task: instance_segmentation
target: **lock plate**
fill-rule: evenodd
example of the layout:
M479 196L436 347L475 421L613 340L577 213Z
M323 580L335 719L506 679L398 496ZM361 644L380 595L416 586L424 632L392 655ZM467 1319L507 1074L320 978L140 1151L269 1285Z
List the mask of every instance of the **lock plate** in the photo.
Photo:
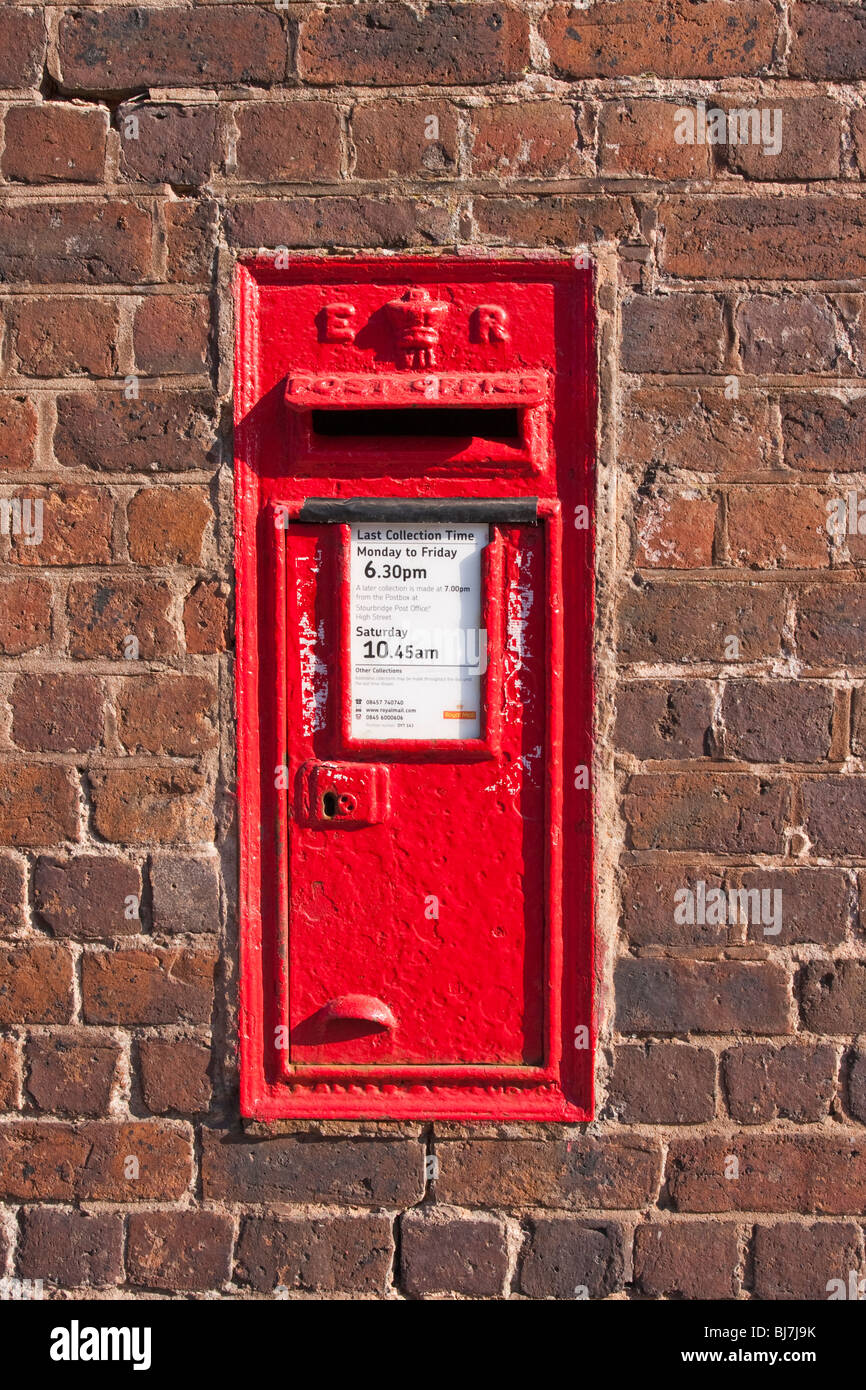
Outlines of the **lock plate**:
M389 808L388 766L338 762L320 762L311 760L303 764L299 771L297 784L296 813L298 821L309 828L324 829L348 829L381 824L387 819Z

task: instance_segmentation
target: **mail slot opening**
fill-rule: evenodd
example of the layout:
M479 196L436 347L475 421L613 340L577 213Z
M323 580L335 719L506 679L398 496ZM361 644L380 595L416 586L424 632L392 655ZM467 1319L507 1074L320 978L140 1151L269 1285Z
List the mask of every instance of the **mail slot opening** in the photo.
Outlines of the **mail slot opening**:
M514 408L410 408L347 410L312 410L312 426L314 434L330 437L370 436L426 438L471 439L475 438L520 445L522 435L519 409Z

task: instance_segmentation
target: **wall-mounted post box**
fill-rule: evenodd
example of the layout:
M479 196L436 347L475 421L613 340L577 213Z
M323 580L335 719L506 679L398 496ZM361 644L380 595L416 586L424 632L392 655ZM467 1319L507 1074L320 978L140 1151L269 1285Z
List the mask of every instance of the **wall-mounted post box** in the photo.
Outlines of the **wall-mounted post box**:
M237 286L236 446L242 1105L249 1117L583 1120L591 1116L592 1029L591 682L594 387L591 274L566 261L299 258L284 271L261 259L241 266Z

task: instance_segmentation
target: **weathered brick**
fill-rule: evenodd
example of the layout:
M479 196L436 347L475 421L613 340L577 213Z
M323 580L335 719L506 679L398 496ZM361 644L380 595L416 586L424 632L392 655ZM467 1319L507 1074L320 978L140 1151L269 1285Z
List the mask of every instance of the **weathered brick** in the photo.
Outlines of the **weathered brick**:
M552 1298L570 1300L576 1297L594 1299L606 1298L623 1287L624 1243L621 1228L613 1223L590 1224L566 1217L537 1217L529 1220L527 1239L520 1263L519 1286L525 1296L536 1299Z
M73 978L72 959L68 950L58 945L18 945L0 948L0 1026L21 1023L64 1023L70 1021L73 1005Z
M28 1041L26 1054L28 1069L26 1088L29 1099L38 1110L72 1115L100 1116L107 1111L121 1053L119 1045L113 1041L76 1031L32 1038Z
M102 108L65 105L54 101L39 105L8 107L4 123L5 142L0 167L5 178L28 183L65 182L99 183L103 177L108 126L108 113Z
M708 583L658 584L647 582L627 588L619 608L619 655L624 661L719 662L734 659L727 643L731 634L737 638L740 661L751 661L781 653L781 636L785 621L784 592L774 586Z
M194 952L175 947L170 950L123 950L85 954L81 966L82 1003L86 1022L152 1025L183 1022L204 1023L210 1022L214 993L214 977L217 958L212 952Z
M691 773L635 774L628 781L623 809L630 831L631 847L638 849L706 849L718 853L782 853L784 841L785 818L790 790L784 782L738 774Z
M729 888L775 894L777 890L781 895L781 931L770 935L765 932L766 923L756 921L752 913L747 933L749 939L776 946L799 942L826 944L837 944L844 940L847 932L849 888L844 873L826 868L769 869L763 868L750 871L730 870L726 876Z
M69 646L71 656L84 659L102 657L149 660L174 654L177 649L177 638L168 616L172 598L170 590L164 583L142 578L107 577L98 579L74 581L70 587L68 600ZM137 652L130 647L129 638L135 638Z
M866 776L832 776L805 780L802 789L804 821L814 854L825 857L842 854L859 855L866 829Z
M841 1280L848 1296L850 1270L862 1271L863 1232L853 1223L820 1222L808 1226L798 1223L782 1223L772 1226L757 1226L754 1235L754 1293L757 1298L775 1300L825 1300L832 1291L832 1279Z
M700 1212L769 1211L829 1214L858 1214L866 1211L866 1140L858 1137L782 1132L770 1135L736 1134L672 1141L667 1170L669 1196L674 1210Z
M6 6L0 13L0 87L5 89L24 88L38 85L42 72L46 41L46 31L42 10L35 8L13 8Z
M208 1072L212 1052L207 1046L180 1038L168 1040L155 1039L141 1041L139 1054L141 1089L146 1106L152 1113L163 1114L173 1110L190 1114L207 1110L210 1104L211 1084Z
M121 844L138 844L148 840L158 843L193 843L212 839L214 827L211 796L207 793L202 775L195 769L184 767L163 768L138 767L89 773L94 804L93 819L94 828L104 839Z
M799 592L796 634L797 651L802 660L813 666L826 667L862 664L866 626L866 588L859 585L821 584L805 588Z
M786 969L777 963L745 961L697 961L646 957L621 959L616 966L617 1024L621 1032L641 1034L724 1033L734 1032L772 1034L790 1032L790 981Z
M644 1136L607 1137L584 1136L566 1140L482 1140L448 1141L436 1144L441 1170L436 1186L437 1200L461 1205L553 1207L567 1210L578 1208L626 1209L640 1207L655 1199L660 1175L661 1154L657 1142Z
M192 1137L187 1128L156 1121L121 1122L91 1121L76 1128L71 1122L19 1121L0 1128L0 1195L15 1201L98 1201L132 1203L143 1201L176 1201L188 1190L192 1176Z
M94 678L69 675L43 675L34 673L18 676L9 697L13 716L12 738L19 747L31 751L71 751L88 752L99 744L102 737L104 714L104 700L101 683Z
M725 360L726 337L722 306L713 295L671 294L662 296L632 295L623 303L621 312L622 328L621 362L624 370L634 372L708 372L721 370ZM638 392L631 400L639 406L642 398Z
M340 176L341 154L340 118L337 107L327 102L311 101L278 102L249 102L235 109L235 122L238 132L235 173L241 180L264 183L287 182L336 182Z
M692 279L738 276L781 280L834 279L841 263L851 277L866 273L866 211L860 199L815 195L796 197L724 196L713 200L672 197L663 200L659 210L659 226L663 238L661 265L666 274Z
M65 767L42 764L7 763L0 764L0 844L30 846L50 845L58 841L77 838L79 827L78 793L69 770Z
M827 1115L836 1090L837 1057L835 1048L827 1044L813 1045L791 1044L776 1048L766 1044L742 1044L723 1053L724 1088L732 1118L743 1124L758 1124L781 1118L797 1121L818 1121Z
M204 676L144 674L124 681L117 698L117 730L120 741L129 752L163 753L180 756L192 756L217 745L218 737L214 722L217 691L212 681Z
M188 200L180 199L165 205L167 276L168 282L203 286L209 282L215 252L218 217L217 204L211 200Z
M623 401L623 430L619 456L623 465L642 470L646 468L682 469L723 477L740 477L769 469L776 464L778 451L768 399L764 395L744 391L737 397L727 398L722 390L667 386L645 388L626 394ZM693 370L688 352L682 358L685 370Z
M736 1297L740 1289L738 1270L740 1263L738 1229L732 1223L714 1224L702 1222L672 1222L639 1226L635 1232L634 1279L639 1292L648 1296L700 1300L722 1300Z
M219 581L202 580L189 592L184 603L183 616L186 650L194 654L214 654L226 650L228 622L228 600L225 588Z
M649 71L658 77L712 77L743 76L761 72L771 63L777 24L775 12L767 0L742 0L735 4L720 0L695 3L691 0L616 0L596 0L578 11L570 3L556 3L542 21L541 30L557 74L564 77L638 77Z
M713 716L713 692L708 684L697 681L629 681L619 685L617 692L617 714L614 737L616 747L642 758L655 759L701 758L704 754Z
M811 961L804 966L801 987L801 1008L805 1027L814 1033L849 1034L866 1029L866 960L845 959L837 961Z
M287 41L280 17L275 11L256 6L230 4L198 7L189 11L116 6L101 10L89 8L67 11L60 22L58 42L59 75L64 91L109 94L147 87L174 86L209 86L221 83L278 82L286 75Z
M27 870L25 864L19 857L6 853L0 853L0 935L9 935L23 927L26 921L26 904Z
M576 244L634 239L638 234L633 205L625 198L582 196L557 194L538 197L476 196L472 204L478 233L493 245L546 246L570 247Z
M118 856L86 854L64 860L41 856L36 863L34 877L34 903L39 919L57 936L89 940L108 939L136 934L141 931L138 908L142 895L141 874L137 865Z
M721 713L724 730L724 747L727 755L736 759L769 763L823 761L830 753L834 697L833 687L812 682L736 680L727 682L722 699Z
M860 1052L856 1053L851 1062L848 1078L848 1102L851 1113L861 1124L866 1124L866 1052Z
M649 1043L644 1046L617 1046L614 1056L614 1065L608 1088L608 1106L622 1123L695 1124L711 1120L715 1113L716 1060L711 1050L688 1044Z
M83 374L100 377L113 375L116 369L114 348L118 321L117 303L104 297L65 296L61 298L42 298L17 301L9 318L18 370L25 374L40 377L57 377Z
M437 178L456 172L458 156L457 120L455 107L449 102L436 98L413 101L401 96L358 105L353 108L351 119L352 138L354 149L354 176L361 179L403 176L415 177L429 175Z
M704 143L678 143L675 138L678 106L674 102L648 99L613 101L601 105L599 116L599 169L604 174L668 179L709 177L711 170L710 148Z
M321 196L316 198L301 197L242 199L228 206L225 222L227 240L232 247L264 248L289 247L311 250L324 244L354 248L396 248L418 243L442 244L451 237L451 214L446 206L424 198L379 198Z
M205 490L188 486L174 488L149 486L143 489L129 502L127 510L130 555L135 563L155 565L198 564L201 560L201 552L206 527L214 518Z
M788 62L790 75L818 81L855 81L866 76L866 17L860 7L839 3L817 3L809 1L791 5L791 44Z
M757 99L753 96L723 99L719 104L728 112L728 142L719 148L723 162L733 172L755 180L791 182L839 177L843 110L840 104L825 98L790 99L774 95ZM749 113L758 110L761 123L760 139L756 140ZM737 113L739 118L734 127L738 137L731 139L731 113ZM774 132L781 147L773 148Z
M474 1297L501 1297L508 1264L506 1233L502 1221L490 1216L467 1216L436 1206L404 1214L401 1221L400 1281L407 1293L416 1297L449 1292Z
M67 486L62 488L53 488L37 496L35 488L26 494L31 506L18 535L13 533L13 547L10 559L19 565L72 566L109 563L112 557L112 530L115 504L106 489Z
M666 489L638 501L635 514L635 565L644 568L687 569L712 566L713 546L717 507L715 500L701 496L693 489Z
M174 472L206 468L215 458L215 431L212 400L208 393L163 389L155 393L141 393L138 398L128 399L120 392L60 396L57 403L58 419L54 447L59 462L66 467L86 467L105 472Z
M301 1217L284 1220L249 1218L244 1221L236 1253L236 1279L262 1292L270 1292L278 1286L286 1289L326 1293L346 1291L383 1294L393 1259L393 1242L390 1219L377 1215L354 1216L335 1214L316 1219Z
M16 656L45 645L51 634L51 590L43 579L28 576L0 582L0 653L6 656Z
M150 211L129 202L114 198L109 202L87 201L30 202L0 208L0 278L5 282L57 283L90 285L134 283L149 279L153 273L152 228Z
M780 404L785 464L791 468L822 473L859 471L866 442L866 395L843 400L833 395L813 393L782 393Z
M34 406L25 396L1 395L0 400L0 470L12 472L24 471L30 468L34 461L34 450L37 434L37 418Z
M826 298L796 295L772 296L757 295L738 303L734 319L743 364L746 372L758 374L778 373L795 374L813 371L828 372L835 370L842 352L836 315ZM785 400L796 406L804 397L786 396Z
M155 375L178 373L187 374L201 373L207 366L209 353L210 312L207 297L198 295L152 295L142 301L136 309L134 323L134 350L138 370Z
M564 177L581 172L574 108L556 101L533 101L502 104L474 109L471 120L471 161L474 174L495 174L500 177Z
M517 5L476 0L471 6L437 2L428 6L421 16L409 3L336 4L310 14L302 25L297 57L302 77L307 84L355 83L370 86L415 83L447 84L484 83L515 79L530 65L528 18Z
M292 1137L276 1137L266 1140L252 1140L209 1129L203 1131L202 1181L204 1195L207 1199L264 1202L318 1203L341 1202L356 1205L409 1205L420 1201L425 1187L423 1149L417 1142L406 1140L360 1140L307 1143Z
M16 1039L0 1038L0 1113L19 1108L20 1101L21 1057L19 1045Z
M123 1277L123 1216L119 1213L90 1214L80 1211L36 1207L21 1212L17 1256L17 1266L20 1277L43 1280L45 1284L66 1287L117 1285Z
M122 176L152 184L167 183L177 187L198 187L210 179L219 161L217 125L217 105L213 103L190 105L171 103L136 103L118 108L117 123L120 134L120 168Z
M206 858L196 858L165 853L152 855L150 876L152 897L153 929L155 933L177 934L207 932L214 933L218 930L220 919L219 896L219 862L216 855Z
M622 925L631 945L725 945L727 938L727 928L724 922L703 922L696 920L692 922L677 921L678 893L685 889L696 895L698 882L702 882L706 891L720 887L722 883L720 875L707 865L671 865L667 863L655 863L647 865L629 865L624 870L622 894Z
M231 1278L233 1223L230 1217L221 1213L191 1209L177 1212L166 1211L133 1213L130 1217L127 1257L128 1278L132 1284L160 1290L196 1291L218 1288Z

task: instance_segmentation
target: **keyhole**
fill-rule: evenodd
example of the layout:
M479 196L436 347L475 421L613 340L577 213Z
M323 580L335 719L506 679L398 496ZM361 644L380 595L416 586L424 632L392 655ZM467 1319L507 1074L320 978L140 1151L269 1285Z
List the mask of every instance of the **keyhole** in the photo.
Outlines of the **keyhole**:
M336 793L331 790L323 794L323 814L325 818L333 818L337 815L338 807L338 799Z

